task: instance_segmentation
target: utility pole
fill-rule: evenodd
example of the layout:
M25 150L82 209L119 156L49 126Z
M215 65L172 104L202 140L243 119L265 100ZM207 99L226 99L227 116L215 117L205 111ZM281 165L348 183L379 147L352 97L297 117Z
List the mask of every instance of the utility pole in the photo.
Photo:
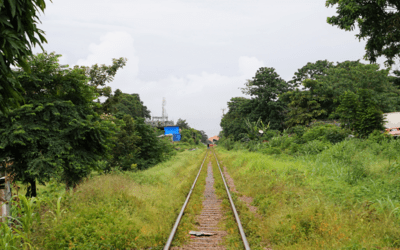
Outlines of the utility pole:
M224 108L221 109L222 111L224 117L224 113L226 109Z

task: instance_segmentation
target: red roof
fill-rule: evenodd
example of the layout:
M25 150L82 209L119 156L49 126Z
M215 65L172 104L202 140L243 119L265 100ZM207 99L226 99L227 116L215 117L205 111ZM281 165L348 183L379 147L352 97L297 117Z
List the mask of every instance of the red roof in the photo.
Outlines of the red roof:
M212 142L214 141L212 140L217 140L217 142L220 138L218 136L214 136L207 139Z

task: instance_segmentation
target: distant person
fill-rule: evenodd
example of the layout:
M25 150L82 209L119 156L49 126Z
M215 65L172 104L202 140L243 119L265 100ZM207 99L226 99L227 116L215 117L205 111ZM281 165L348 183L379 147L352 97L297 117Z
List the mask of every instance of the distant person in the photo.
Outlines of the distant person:
M207 146L208 150L210 147L208 143Z

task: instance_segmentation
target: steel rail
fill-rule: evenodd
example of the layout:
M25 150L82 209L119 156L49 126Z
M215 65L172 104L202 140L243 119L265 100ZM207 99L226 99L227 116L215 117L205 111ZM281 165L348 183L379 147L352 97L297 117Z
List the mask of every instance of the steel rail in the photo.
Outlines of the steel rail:
M237 223L238 227L243 243L246 250L250 250L250 247L243 229L241 222L234 204L228 187L227 185L223 174L214 150L212 150L213 153L217 163L222 179L224 183L229 200Z
M170 247L173 239L175 235L181 219L183 215L185 209L188 203L193 190L200 174L205 161L208 154L208 150L207 150L199 171L191 188L187 196L185 203L184 203L180 212L175 223L167 241L163 249L166 250L168 250Z

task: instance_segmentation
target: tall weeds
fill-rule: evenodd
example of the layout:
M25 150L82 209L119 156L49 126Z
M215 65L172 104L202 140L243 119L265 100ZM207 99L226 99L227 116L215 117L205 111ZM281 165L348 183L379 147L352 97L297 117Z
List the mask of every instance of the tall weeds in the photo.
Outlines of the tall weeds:
M33 249L31 233L35 224L40 224L41 221L40 216L40 201L34 198L28 198L23 195L19 195L18 197L14 197L14 200L12 206L12 216L8 217L6 222L0 222L0 243L1 249Z
M393 148L398 148L400 142L394 140L382 141L351 139L334 144L316 154L302 154L295 156L289 156L283 152L279 154L268 155L266 151L257 152L239 151L227 151L222 148L218 148L219 156L224 162L235 182L237 190L242 194L253 198L253 205L258 208L257 213L262 216L254 218L261 226L258 232L262 241L270 242L272 248L283 249L395 249L400 247L400 185L400 165L396 154L389 155L387 152Z
M200 161L204 155L204 150L181 152L170 160L157 165L151 169L135 172L119 172L96 176L82 184L76 189L75 193L65 193L62 197L52 200L53 205L44 208L42 215L42 227L34 226L33 245L40 249L160 249L165 242L182 204L198 170ZM195 223L193 218L182 221L184 228L193 228ZM178 242L184 242L187 232L177 235ZM198 207L190 207L191 211L198 211Z

